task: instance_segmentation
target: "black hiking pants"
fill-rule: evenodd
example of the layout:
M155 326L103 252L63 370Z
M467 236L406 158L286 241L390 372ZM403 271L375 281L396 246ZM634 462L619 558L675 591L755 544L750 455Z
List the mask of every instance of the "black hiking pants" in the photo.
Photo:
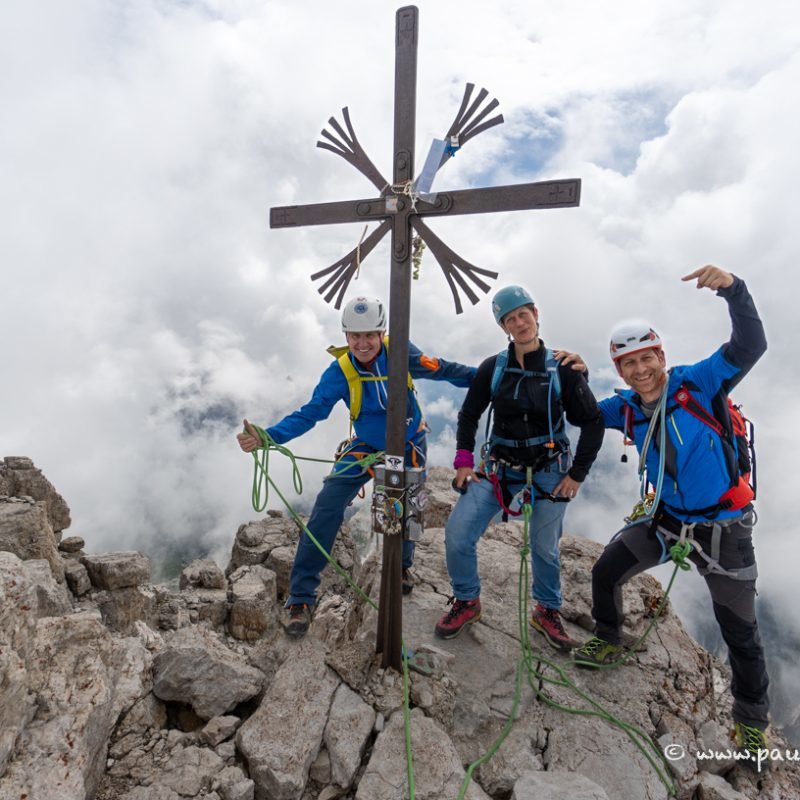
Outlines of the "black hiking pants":
M714 613L728 650L732 674L733 720L764 729L768 723L768 676L755 613L756 581L756 567L752 536L754 513L746 512L743 516L723 528L719 542L719 566L725 570L740 570L742 577L732 577L709 569L709 563L694 549L689 557L705 579L711 595ZM668 550L680 532L681 523L668 515L663 515L657 527L648 521L622 529L608 544L592 570L593 616L596 621L596 635L614 644L620 644L624 616L622 606L622 585L632 577L662 562ZM712 554L713 523L696 525L691 533L706 554Z

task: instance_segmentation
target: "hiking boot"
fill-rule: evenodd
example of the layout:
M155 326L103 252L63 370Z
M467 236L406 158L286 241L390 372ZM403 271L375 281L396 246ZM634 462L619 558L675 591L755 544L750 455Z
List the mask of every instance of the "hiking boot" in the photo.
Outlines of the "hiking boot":
M594 668L613 663L619 656L623 650L622 646L615 645L601 638L594 636L589 640L580 648L573 653L573 661L575 666L583 668Z
M578 644L570 638L564 629L559 611L555 609L545 607L541 603L537 603L530 620L531 626L537 631L542 634L550 645L559 651L568 652Z
M289 637L297 639L302 638L308 630L311 620L311 607L307 604L301 603L299 604L293 604L288 607L288 621L284 626L284 630Z
M409 569L403 568L402 573L402 581L401 586L403 595L408 595L413 591L414 585Z
M451 606L450 610L440 618L435 628L435 634L439 637L445 639L455 638L467 624L471 624L479 620L481 615L481 609L480 598L464 601L451 598L448 602Z
M747 725L740 722L736 722L732 733L732 737L738 749L738 753L741 754L744 765L759 772L769 768L768 743L764 731L754 726Z

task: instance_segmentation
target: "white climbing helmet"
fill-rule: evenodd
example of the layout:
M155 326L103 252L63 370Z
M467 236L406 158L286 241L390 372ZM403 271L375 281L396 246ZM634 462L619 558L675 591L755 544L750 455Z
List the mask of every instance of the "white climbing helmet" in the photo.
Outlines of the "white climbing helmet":
M639 351L652 348L661 350L662 340L649 323L641 320L629 320L616 326L612 332L610 343L610 353L612 360L616 362L620 357Z
M383 304L378 298L357 297L350 300L345 306L342 313L342 330L346 333L353 333L379 331L385 331L387 326L386 312Z

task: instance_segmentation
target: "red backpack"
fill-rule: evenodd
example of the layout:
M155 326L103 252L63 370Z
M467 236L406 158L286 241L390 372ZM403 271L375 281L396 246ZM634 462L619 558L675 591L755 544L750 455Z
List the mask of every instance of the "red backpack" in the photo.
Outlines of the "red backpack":
M741 408L726 397L727 419L719 419L704 408L693 396L685 385L681 385L676 392L674 399L681 407L715 431L723 443L730 481L730 487L719 500L719 509L724 510L739 510L756 498L756 464L754 444L754 427L752 422L742 414Z

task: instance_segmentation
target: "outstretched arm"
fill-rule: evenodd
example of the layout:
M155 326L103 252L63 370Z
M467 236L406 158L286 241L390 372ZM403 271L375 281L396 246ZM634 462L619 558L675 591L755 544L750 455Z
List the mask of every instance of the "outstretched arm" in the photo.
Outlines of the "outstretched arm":
M409 341L409 371L413 379L421 378L444 381L448 382L455 386L465 388L470 386L476 371L474 367L469 366L426 355L417 347Z

